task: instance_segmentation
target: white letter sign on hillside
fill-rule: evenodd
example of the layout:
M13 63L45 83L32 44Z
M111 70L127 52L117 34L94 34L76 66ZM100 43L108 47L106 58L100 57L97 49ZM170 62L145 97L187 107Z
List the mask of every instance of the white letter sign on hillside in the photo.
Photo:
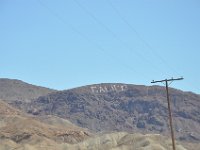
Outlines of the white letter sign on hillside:
M123 91L127 89L127 85L116 85L112 84L114 85L101 85L91 86L90 88L93 93L104 93L112 91L114 91L118 92Z

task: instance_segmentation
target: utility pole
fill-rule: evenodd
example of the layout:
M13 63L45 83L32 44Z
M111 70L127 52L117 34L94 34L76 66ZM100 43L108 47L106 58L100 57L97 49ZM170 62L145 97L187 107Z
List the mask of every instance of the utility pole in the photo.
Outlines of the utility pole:
M171 134L172 143L173 149L174 150L176 150L175 143L175 138L173 128L172 116L171 107L169 96L169 91L168 86L174 81L179 80L183 80L183 77L179 78L174 79L174 78L162 80L156 81L153 80L151 83L159 83L159 82L163 83L163 81L166 87L166 91L168 104L169 119L170 124ZM171 82L169 85L168 82Z

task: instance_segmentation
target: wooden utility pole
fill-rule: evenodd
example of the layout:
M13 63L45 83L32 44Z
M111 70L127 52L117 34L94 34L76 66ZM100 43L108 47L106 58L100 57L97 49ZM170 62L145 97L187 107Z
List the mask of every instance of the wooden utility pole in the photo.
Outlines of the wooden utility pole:
M162 80L156 81L153 80L151 83L156 83L160 82L163 83L164 81L166 88L167 97L168 105L169 119L170 124L171 134L172 142L173 150L176 150L175 143L175 138L173 128L172 116L171 107L169 96L169 92L168 87L169 86L168 82L172 82L171 83L176 80L183 80L182 76L181 78L178 78L174 79L174 78Z

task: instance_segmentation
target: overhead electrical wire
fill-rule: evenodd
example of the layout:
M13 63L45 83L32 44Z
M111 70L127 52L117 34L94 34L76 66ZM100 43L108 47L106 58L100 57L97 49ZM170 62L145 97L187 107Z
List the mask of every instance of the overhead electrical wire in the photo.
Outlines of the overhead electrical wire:
M152 47L141 35L133 26L133 25L128 22L130 21L127 21L127 20L119 11L113 4L111 1L112 0L105 0L111 7L119 17L129 28L130 29L132 30L139 39L140 41L144 43L144 44L152 53L156 58L160 59L161 62L166 65L174 72L178 74L179 74L175 69L171 67L163 57L153 48Z
M152 65L154 69L154 71L158 72L162 72L164 71L155 65L150 63L152 63L153 62L142 55L142 54L137 51L137 49L133 49L132 47L128 46L128 44L123 40L113 31L104 23L101 21L92 13L77 0L72 0L87 14L97 23L107 31L118 41L124 46L128 49L129 49L130 52L134 52L132 51L136 52L134 54L141 58L141 60L145 60L146 62L147 63ZM155 69L156 67L156 71Z
M125 67L130 71L136 73L137 71L138 75L139 73L136 69L131 66L126 64L119 59L115 56L110 54L98 43L94 41L85 34L76 28L70 23L64 19L57 13L49 7L43 2L40 1L42 0L37 0L41 6L42 6L45 8L53 15L63 23L65 24L75 32L87 41L92 45L96 47L102 52L107 54L107 57L110 57L115 60L122 63L120 64ZM125 17L121 15L121 14L118 10L113 4L110 0L106 0L111 7L119 17L137 36L144 44L154 55L155 57L159 58L162 63L168 66L169 70L170 69L177 74L179 74L176 70L169 65L158 53L158 52L154 50L151 46L137 31L126 19ZM113 37L119 41L124 45L130 50L132 51L133 50L131 47L127 46L126 42L124 42L121 38L102 22L94 15L83 6L78 0L74 0L78 6L82 9L101 26L109 32ZM147 61L149 62L151 62L147 59L142 55L139 52L135 51L137 56L141 57ZM160 67L159 69L156 65L154 68L154 69L158 69L154 71L160 72ZM140 76L141 76L146 79L147 78L143 75L145 74L140 74Z
M141 35L133 26L120 12L113 4L111 1L112 0L105 0L111 7L121 20L128 26L130 30L132 30L135 34L144 44L152 53L156 58L160 59L161 62L168 67L171 71L172 72L177 73L175 74L180 75L180 73L174 68L170 65L168 63L153 47L144 39ZM190 83L188 84L193 87L194 87L194 84L190 82L187 80L185 81ZM199 89L198 88L198 87L195 86L195 88Z
M110 54L111 53L109 53L100 45L87 36L87 35L80 31L76 28L70 23L64 19L57 13L52 9L45 4L45 3L40 0L37 0L38 3L43 7L50 13L59 20L66 25L76 33L87 41L92 45L96 47L98 47L96 48L105 54L106 53L107 55L106 56L111 58L113 61L113 59L118 62L122 62L120 64L124 67L126 67L130 71L134 73L138 73L138 75L139 75L145 79L146 79L146 75L145 77L144 74L140 74L136 69L131 66L126 64L115 56Z

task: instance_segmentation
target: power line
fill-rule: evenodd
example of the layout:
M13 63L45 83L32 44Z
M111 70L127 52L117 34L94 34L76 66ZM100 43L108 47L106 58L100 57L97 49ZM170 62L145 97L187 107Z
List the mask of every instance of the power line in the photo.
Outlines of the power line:
M122 16L122 15L119 11L113 4L111 1L112 0L106 0L106 1L111 7L119 17L129 28L130 29L132 30L139 39L139 40L143 42L146 47L153 53L151 54L155 54L153 55L161 60L160 61L164 64L167 64L168 68L169 66L171 70L176 73L178 74L176 70L173 68L171 68L165 59L164 59L159 55L157 51L152 48L152 47L140 34L133 26L133 25L130 24L124 16Z
M180 73L174 68L170 65L168 63L153 47L146 41L134 27L133 25L129 23L129 22L119 11L113 4L111 1L113 0L105 0L111 7L119 17L129 28L130 29L136 34L136 35L144 44L154 55L155 57L159 58L162 63L167 66L168 66L168 67L170 70L178 75L180 75ZM192 82L188 81L186 81L189 85L190 86L194 87L194 85ZM197 88L198 90L198 88L196 85L195 88Z
M80 31L76 28L69 22L64 19L57 13L49 7L46 5L45 5L44 1L38 0L37 0L40 5L46 9L55 17L70 28L76 33L86 40L87 41L92 45L96 47L100 52L104 54L104 53L108 54L105 56L112 59L108 59L110 60L114 60L118 62L122 62L120 65L128 69L132 72L135 73L137 72L139 74L139 72L133 67L124 63L120 59L113 55L108 53L103 47L94 41L85 34ZM107 30L110 34L120 41L125 45L126 45L113 31L108 28L105 24L98 20L98 18L91 13L86 9L76 0L74 1L80 6L78 7L82 7L82 9L85 9L86 13L91 16L94 20ZM149 45L148 47L152 49L152 48L140 35L134 28L119 12L111 2L111 4L116 11L120 14L121 17L131 29L135 31L136 34L140 37L141 37L141 40L145 42L147 46L148 45ZM145 79L144 74L140 74L141 77L142 75ZM138 54L138 56L144 57L142 55ZM193 85L192 83L189 85ZM196 87L195 87L195 88L199 89ZM107 1L110 2L109 0ZM130 49L132 50L131 47Z
M135 49L131 48L133 47L128 46L128 44L118 36L117 35L116 33L111 30L108 26L101 21L85 7L77 0L74 0L75 3L87 14L95 21L107 31L117 40L123 45L127 48L128 48L132 53L133 49L136 55L144 60L146 60L149 65L151 63L154 67L152 68L156 69L155 68L158 70L154 70L158 72L162 71L163 73L163 70L162 70L158 67L156 65L152 64L152 61L148 59L141 54Z
M102 52L102 53L106 53L107 54L106 56L111 58L112 61L113 59L118 62L122 62L122 63L119 63L124 67L126 67L130 71L134 73L139 72L136 69L131 66L128 65L123 63L120 59L119 59L113 55L110 54L106 52L106 51L102 46L95 42L90 38L73 26L72 24L65 20L57 13L40 0L37 0L39 4L47 10L49 10L47 11L59 20L64 24L66 25L76 33L86 40L87 41L92 45L96 47L98 47L96 48ZM140 76L142 76L145 80L146 76L145 78L144 74L140 74Z

